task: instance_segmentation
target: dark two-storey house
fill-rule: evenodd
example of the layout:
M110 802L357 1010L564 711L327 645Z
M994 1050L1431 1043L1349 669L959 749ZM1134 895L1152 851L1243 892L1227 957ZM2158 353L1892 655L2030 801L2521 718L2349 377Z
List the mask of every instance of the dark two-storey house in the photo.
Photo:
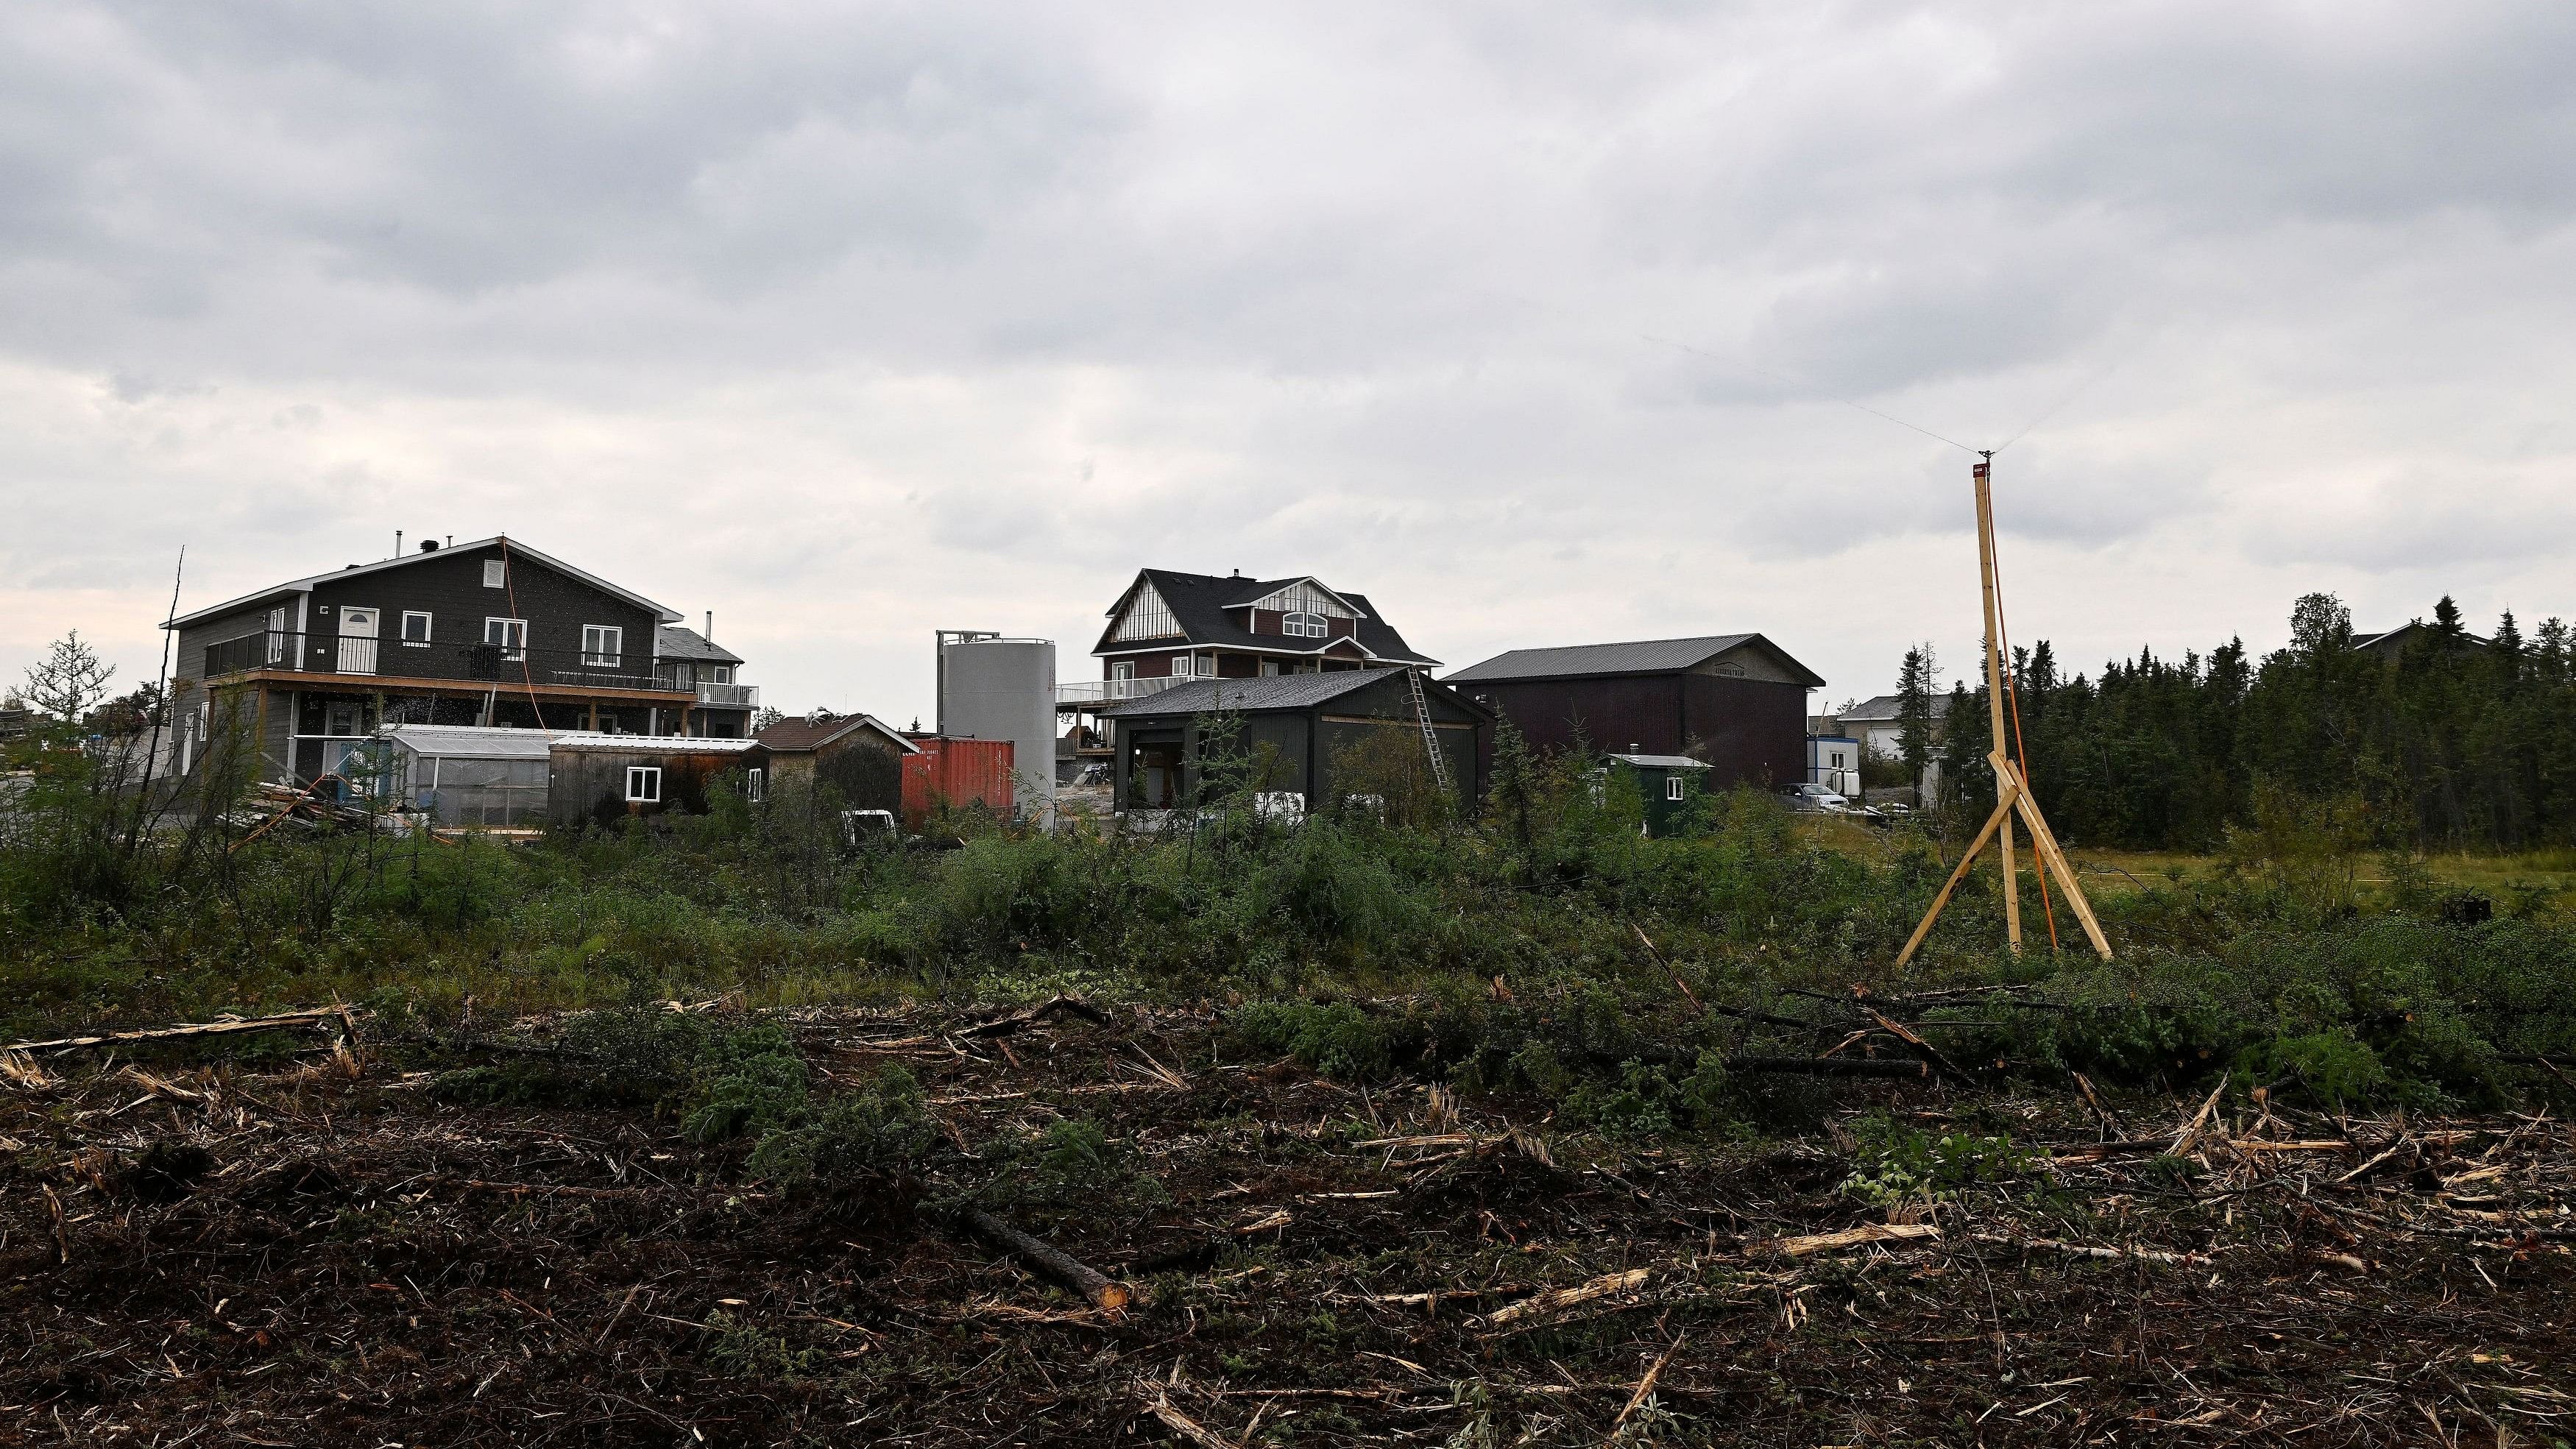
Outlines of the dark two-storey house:
M384 725L462 725L746 738L758 691L737 679L742 660L678 624L681 615L646 597L503 536L451 547L425 542L418 552L298 579L179 617L173 696L180 733L179 768L189 769L218 731L231 732L258 753L257 777L300 783L338 772L346 755Z

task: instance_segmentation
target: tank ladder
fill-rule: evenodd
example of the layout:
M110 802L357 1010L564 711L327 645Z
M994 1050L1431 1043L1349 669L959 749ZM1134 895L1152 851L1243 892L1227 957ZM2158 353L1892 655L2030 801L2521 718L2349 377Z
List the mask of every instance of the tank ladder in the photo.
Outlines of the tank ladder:
M1435 784L1445 793L1451 788L1445 760L1429 713L1422 683L1422 670L1408 667L1405 671L1418 726L1421 733Z

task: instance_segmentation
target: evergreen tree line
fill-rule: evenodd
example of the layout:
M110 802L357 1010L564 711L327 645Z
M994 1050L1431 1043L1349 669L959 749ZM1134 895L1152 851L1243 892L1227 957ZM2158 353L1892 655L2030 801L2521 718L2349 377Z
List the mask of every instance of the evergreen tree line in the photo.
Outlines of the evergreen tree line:
M2379 845L2434 849L2517 849L2576 843L2576 634L2554 617L2526 637L2509 611L2482 647L2447 596L2399 658L2357 648L2349 610L2331 594L2308 594L2293 605L2290 645L2255 662L2240 639L2172 662L2143 649L2134 660L2108 662L2097 678L2063 675L2048 641L2014 650L2005 726L2046 815L2061 838L2102 846L2203 851L2219 847L2230 828L2253 823L2262 806L2287 801L2343 804ZM1975 823L1993 801L1987 690L1954 684L1938 748L1949 809Z

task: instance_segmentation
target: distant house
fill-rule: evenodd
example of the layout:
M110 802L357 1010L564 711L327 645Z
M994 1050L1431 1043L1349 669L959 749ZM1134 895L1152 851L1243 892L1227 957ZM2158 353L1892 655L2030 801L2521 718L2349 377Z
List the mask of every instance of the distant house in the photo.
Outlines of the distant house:
M754 739L683 738L569 731L553 738L549 749L549 814L556 823L610 824L623 817L672 813L705 814L711 809L715 782L730 772L741 771L744 791L753 802L765 798L767 751Z
M2418 619L2396 629L2376 634L2355 636L2352 646L2356 651L2368 653L2391 663L2400 662L2410 650L2420 647L2428 648L2443 646L2445 636L2438 627ZM2455 652L2472 653L2484 651L2492 645L2489 638L2460 630L2448 636L2447 647Z
M1455 673L1444 681L1509 719L1535 750L1562 750L1581 739L1596 749L1697 758L1713 767L1709 788L1724 789L1739 783L1782 784L1805 779L1806 693L1825 681L1759 633L1514 650Z
M1902 696L1891 694L1873 697L1846 708L1828 717L1841 727L1835 732L1857 738L1872 759L1900 759L1902 755ZM1951 696L1936 691L1927 698L1934 742L1940 739Z
M173 692L180 769L188 769L216 728L240 728L257 746L264 778L303 783L338 772L346 756L383 726L413 724L612 731L644 735L744 737L758 692L734 679L740 660L676 624L680 615L647 597L503 536L450 547L425 542L419 552L290 580L178 618L165 625L177 634Z
M1083 710L1131 699L1196 679L1261 677L1372 668L1436 666L1439 662L1413 650L1364 595L1333 588L1310 576L1262 580L1144 569L1107 611L1109 622L1092 653L1103 661L1101 681L1060 687L1059 708Z
M1642 808L1642 833L1651 838L1663 838L1679 833L1689 818L1692 802L1704 795L1712 768L1704 762L1684 756L1614 753L1607 756L1608 768L1631 779L1638 790Z
M1204 781L1204 722L1217 714L1241 717L1242 729L1234 747L1259 764L1262 774L1253 788L1270 795L1295 794L1309 810L1333 804L1346 786L1334 778L1338 762L1352 746L1392 736L1404 749L1427 749L1407 670L1354 670L1242 679L1196 680L1102 710L1113 743L1115 808L1174 809L1197 804ZM1422 679L1422 703L1448 779L1470 803L1482 794L1480 763L1489 750L1491 713L1455 691Z
M783 720L760 731L755 739L767 750L772 786L820 780L838 789L848 809L898 810L902 807L901 759L919 752L914 743L892 727L865 713L838 715L818 711L801 719Z

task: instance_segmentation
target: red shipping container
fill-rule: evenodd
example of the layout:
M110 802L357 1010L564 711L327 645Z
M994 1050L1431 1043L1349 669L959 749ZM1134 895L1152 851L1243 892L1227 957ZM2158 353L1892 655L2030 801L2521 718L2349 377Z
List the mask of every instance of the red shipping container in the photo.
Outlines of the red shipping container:
M978 802L997 814L1008 816L1013 808L1012 779L1015 749L1013 741L914 736L910 739L920 753L901 758L902 808L906 827L915 830L942 805L955 810Z

